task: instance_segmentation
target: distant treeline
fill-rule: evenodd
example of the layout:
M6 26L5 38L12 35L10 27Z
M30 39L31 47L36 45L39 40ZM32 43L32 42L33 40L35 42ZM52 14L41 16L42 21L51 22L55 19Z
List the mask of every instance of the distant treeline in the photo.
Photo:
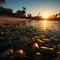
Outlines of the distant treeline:
M24 7L22 7L22 10L18 10L14 13L13 14L13 10L9 8L0 7L0 15L8 16L12 17L25 18L32 20L44 20L44 17L43 19L41 15L40 17L40 12L39 15L33 17L32 14L28 13L27 15L26 12L26 8ZM53 15L48 18L48 20L60 20L60 13Z
M23 6L22 10L18 10L14 13L13 14L13 10L9 8L6 8L0 7L0 15L3 15L15 17L26 17L25 13L26 15L26 11L24 10L26 10Z

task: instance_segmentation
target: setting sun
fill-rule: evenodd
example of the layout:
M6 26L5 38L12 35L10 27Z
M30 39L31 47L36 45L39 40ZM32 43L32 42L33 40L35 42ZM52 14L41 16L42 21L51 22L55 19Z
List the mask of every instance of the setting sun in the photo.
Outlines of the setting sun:
M50 15L47 14L43 15L43 18L47 19L49 16Z

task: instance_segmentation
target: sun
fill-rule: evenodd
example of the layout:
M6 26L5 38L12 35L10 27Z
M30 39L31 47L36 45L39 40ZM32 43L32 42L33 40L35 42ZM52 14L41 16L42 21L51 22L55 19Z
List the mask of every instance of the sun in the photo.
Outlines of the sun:
M44 14L43 17L45 19L46 19L50 16L48 14Z

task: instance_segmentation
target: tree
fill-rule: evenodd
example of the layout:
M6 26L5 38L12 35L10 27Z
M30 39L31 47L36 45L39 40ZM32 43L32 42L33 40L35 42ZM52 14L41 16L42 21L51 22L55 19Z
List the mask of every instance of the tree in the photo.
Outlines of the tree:
M59 18L60 16L60 11L59 13Z
M26 7L22 7L22 16L25 17L26 15Z
M26 15L25 16L26 12L27 11L22 10L21 13L22 13L22 17L25 17Z
M26 8L24 7L22 7L22 10L17 10L16 15L17 13L17 17L25 17L26 15Z
M22 13L21 10L17 10L16 15L17 13L17 17L21 17Z
M25 11L26 11L26 8L24 7L21 8Z
M32 16L31 14L27 14L27 15L30 19Z
M58 14L57 15L56 13L55 18L57 18Z
M13 10L9 8L6 8L0 7L0 15L5 15L12 16L13 12Z
M6 8L2 7L0 7L0 15L6 15Z
M2 8L3 4L7 3L5 1L5 0L0 0L0 5Z
M12 16L13 12L13 10L9 8L6 8L5 11L5 15Z
M55 18L56 16L57 15L52 15L52 18Z

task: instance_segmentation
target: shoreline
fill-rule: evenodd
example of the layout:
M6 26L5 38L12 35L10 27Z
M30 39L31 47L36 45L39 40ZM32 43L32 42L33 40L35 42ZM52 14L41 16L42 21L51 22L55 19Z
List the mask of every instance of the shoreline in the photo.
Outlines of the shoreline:
M35 19L23 18L14 17L6 16L0 16L0 23L1 21L10 22L8 21L13 22L19 22L30 21L45 21L43 20L52 21L60 21L60 20L56 20L55 18L55 20L51 19L52 20L48 19L43 19L37 20L39 19Z

